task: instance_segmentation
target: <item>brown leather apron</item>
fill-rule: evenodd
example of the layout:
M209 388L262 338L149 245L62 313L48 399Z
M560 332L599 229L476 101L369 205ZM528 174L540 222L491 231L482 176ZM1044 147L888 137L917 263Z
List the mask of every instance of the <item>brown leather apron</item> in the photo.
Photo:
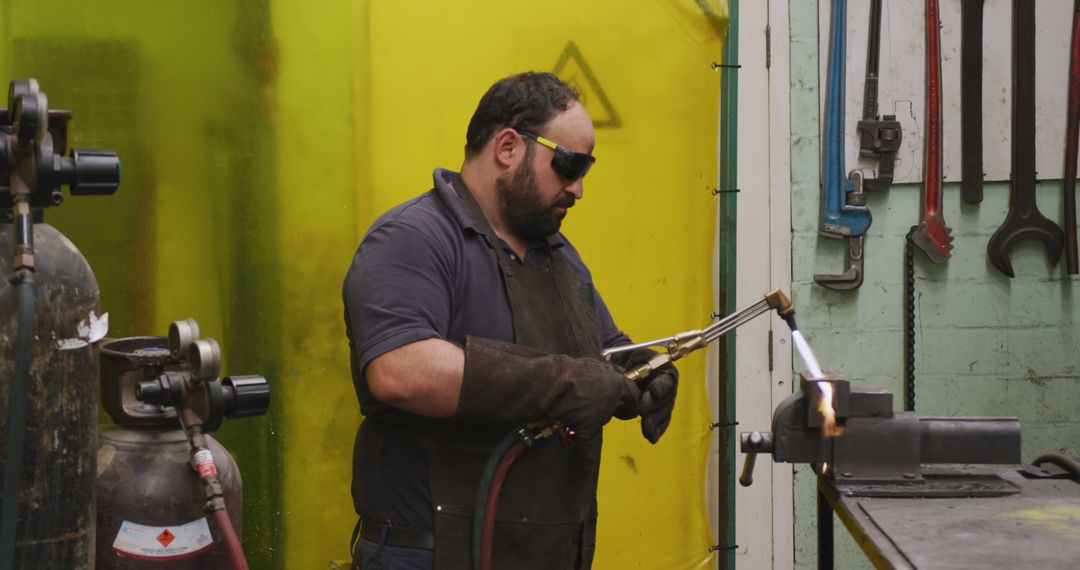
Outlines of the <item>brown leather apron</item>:
M493 564L496 568L531 570L590 568L595 544L596 493L602 438L591 441L576 441L566 449L556 441L544 441L524 453L509 472L500 497L494 537ZM516 343L554 353L598 357L602 349L601 332L592 292L558 250L549 250L551 261L542 267L530 267L510 259L464 184L458 178L453 184L462 200L474 213L498 262L510 305ZM435 524L435 569L466 569L471 561L470 546L473 511L483 468L496 443L516 425L469 426L439 422L424 438L428 455Z

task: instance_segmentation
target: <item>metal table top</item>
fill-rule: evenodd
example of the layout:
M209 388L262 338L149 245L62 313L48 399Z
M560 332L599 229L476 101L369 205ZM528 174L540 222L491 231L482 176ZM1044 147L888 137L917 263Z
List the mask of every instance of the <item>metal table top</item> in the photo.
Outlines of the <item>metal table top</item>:
M1009 467L997 471L1003 480L1019 489L1017 494L992 497L903 497L859 496L843 484L819 477L819 490L877 568L933 570L1008 568L1080 568L1080 483L1071 479L1038 479L1025 477L1019 467Z

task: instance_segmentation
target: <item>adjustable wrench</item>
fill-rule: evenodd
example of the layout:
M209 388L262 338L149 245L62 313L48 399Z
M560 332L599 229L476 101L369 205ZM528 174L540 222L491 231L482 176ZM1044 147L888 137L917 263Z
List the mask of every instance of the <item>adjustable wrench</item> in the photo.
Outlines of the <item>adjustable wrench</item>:
M887 190L893 181L895 161L902 139L901 125L894 115L878 116L878 78L882 0L871 0L868 42L862 118L857 124L856 129L860 139L860 156L864 158L876 158L879 162L877 177L863 180L863 187L866 192L874 192Z
M1060 256L1064 243L1064 235L1060 227L1039 212L1036 201L1035 142L1035 4L1030 0L1013 0L1012 179L1009 210L1004 221L991 237L988 246L988 257L993 265L1010 277L1015 276L1009 257L1009 249L1015 242L1027 238L1037 238L1045 244L1049 261L1054 265Z
M865 233L871 222L870 211L862 204L854 203L846 198L853 190L851 182L845 178L844 137L846 30L846 0L833 0L831 11L831 25L829 55L826 84L825 127L823 155L823 204L820 233L826 237L841 238L859 236Z
M913 242L935 263L942 263L950 257L952 246L951 229L946 226L942 214L942 133L940 23L938 0L926 0L926 109L926 134L924 158L924 205L922 221L912 237Z
M1080 0L1075 0L1074 5L1074 13L1070 55L1070 77L1067 104L1068 105L1066 131L1064 185L1064 216L1066 239L1066 261L1068 274L1074 275L1080 272L1080 259L1078 261L1076 207L1076 184L1078 141L1080 134Z
M983 10L984 0L962 0L961 5L962 20L961 39L961 140L962 196L965 203L976 204L983 200L982 107L982 68Z
M831 290L844 291L854 290L860 287L863 281L863 250L865 234L847 237L848 243L848 252L847 256L848 268L844 273L838 275L822 274L815 274L814 279L818 284ZM859 204L864 203L864 183L861 173L857 170L852 170L849 174L849 180L852 184L854 190L847 195L849 201Z

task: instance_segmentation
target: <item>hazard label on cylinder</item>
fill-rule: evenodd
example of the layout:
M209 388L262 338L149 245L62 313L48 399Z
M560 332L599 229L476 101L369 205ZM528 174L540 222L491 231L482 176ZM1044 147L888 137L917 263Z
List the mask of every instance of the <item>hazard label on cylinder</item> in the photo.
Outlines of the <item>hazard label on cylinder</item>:
M119 556L157 560L177 559L192 556L211 547L213 543L207 519L204 517L188 523L164 527L142 525L124 520L113 543L113 549Z

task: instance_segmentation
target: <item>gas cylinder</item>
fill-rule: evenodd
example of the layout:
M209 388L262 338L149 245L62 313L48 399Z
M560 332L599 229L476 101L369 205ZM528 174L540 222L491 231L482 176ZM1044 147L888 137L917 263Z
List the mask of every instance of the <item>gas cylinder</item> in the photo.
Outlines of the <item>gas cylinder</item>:
M258 376L234 376L219 380L220 350L212 339L198 339L198 325L190 319L173 323L169 337L134 337L107 341L101 346L100 371L102 404L119 428L101 432L98 455L96 566L98 570L135 568L194 569L207 570L232 568L225 530L218 527L218 520L208 515L208 487L193 465L193 448L198 445L189 428L194 424L214 460L219 488L215 496L222 500L237 537L242 536L242 479L236 463L226 449L208 435L220 426L222 418L264 414L270 402L266 379Z
M94 536L93 498L97 447L97 348L86 333L99 314L99 287L90 266L75 246L54 227L41 223L33 225L36 266L34 276L35 302L31 367L27 392L25 434L17 507L14 567L19 568L90 569ZM13 231L11 223L0 223L0 473L5 468L9 429L7 420L14 374L17 321L14 288L6 278L12 274Z
M186 433L179 429L121 429L101 432L98 457L96 562L98 569L131 569L152 567L166 569L231 569L220 531L203 510L205 497L202 484L190 465L191 453ZM242 535L242 480L235 461L217 441L208 436L209 447L215 458L229 514L238 535Z
M115 192L120 179L120 162L114 151L75 149L65 158L70 111L48 109L48 99L34 79L11 81L8 87L8 106L0 110L0 434L0 468L4 481L0 507L0 566L19 568L93 568L94 492L98 393L96 389L97 349L93 344L107 332L107 321L99 318L99 288L93 273L78 249L56 229L43 223L45 210L63 203L62 186L67 185L73 195L106 195Z

